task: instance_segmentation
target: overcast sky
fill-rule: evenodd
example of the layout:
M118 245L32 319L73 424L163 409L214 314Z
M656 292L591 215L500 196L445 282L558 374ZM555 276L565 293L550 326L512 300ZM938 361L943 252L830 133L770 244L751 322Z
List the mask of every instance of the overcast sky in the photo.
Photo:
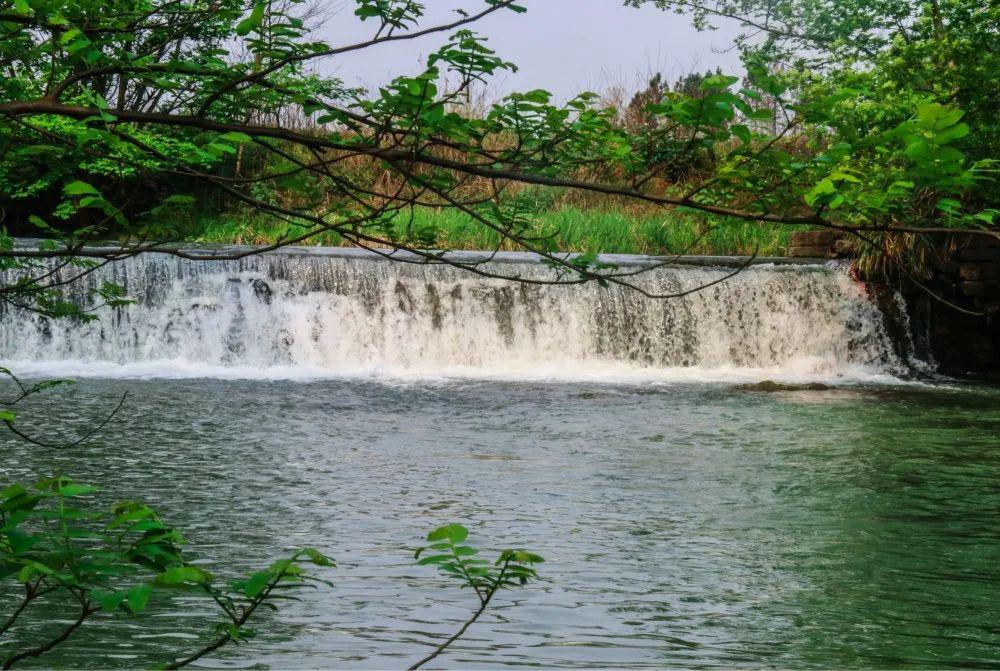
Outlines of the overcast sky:
M691 27L689 18L647 7L639 9L623 7L623 0L520 0L529 12L522 14L502 10L472 25L472 29L489 38L488 44L502 57L519 65L519 73L498 76L490 92L494 97L514 90L547 89L563 100L582 90L604 91L610 85L623 85L634 91L653 72L660 71L671 81L688 72L721 66L725 72L735 72L740 64L737 54L729 49L735 30L730 26L714 32L698 32ZM378 86L396 75L417 73L426 55L440 45L447 32L415 40L386 44L326 62L321 69L339 76L349 85ZM363 24L353 15L354 1L331 0L328 5L332 14L320 34L331 45L348 44L371 35L377 27L371 20ZM485 6L482 0L425 0L428 10L422 26L449 22L457 16L453 11L457 6L473 13Z

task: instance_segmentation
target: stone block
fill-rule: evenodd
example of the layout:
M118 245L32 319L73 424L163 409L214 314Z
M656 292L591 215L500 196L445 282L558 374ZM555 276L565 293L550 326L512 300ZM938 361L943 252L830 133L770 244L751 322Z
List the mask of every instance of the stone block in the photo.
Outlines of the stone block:
M790 246L801 246L805 247L812 246L831 246L841 235L838 231L826 230L819 231L802 231L793 233L790 240Z
M960 234L953 237L959 245L968 248L979 249L983 248L990 249L1000 249L1000 238L992 236L980 235Z
M820 258L825 258L829 256L829 245L810 246L792 245L788 249L787 256L801 258L805 257Z
M972 297L992 299L1000 296L1000 282L980 281L963 281L960 285L960 289L964 295Z
M937 274L944 277L951 278L957 278L959 275L960 264L951 260L947 260L942 262L936 266Z
M996 347L994 344L988 341L981 341L973 344L970 348L970 353L972 357L982 365L988 366L995 362L997 354Z
M942 297L952 297L962 295L958 287L957 283L947 282L934 282L932 291L936 294Z
M832 251L835 256L842 257L851 256L855 253L856 245L854 241L846 238L835 239L832 245Z
M964 263L959 266L959 276L964 280L975 281L996 279L1000 273L1000 269L997 265L986 263Z
M972 300L976 310L986 316L991 317L1000 314L1000 303L989 299L981 299L977 298Z
M958 250L956 255L959 260L965 262L992 262L1000 264L1000 248L980 246L970 246Z

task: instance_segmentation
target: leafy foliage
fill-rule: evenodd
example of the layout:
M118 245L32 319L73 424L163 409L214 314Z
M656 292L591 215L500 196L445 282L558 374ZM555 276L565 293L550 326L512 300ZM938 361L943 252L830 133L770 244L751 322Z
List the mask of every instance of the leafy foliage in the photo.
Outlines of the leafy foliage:
M311 574L305 566L332 567L334 562L314 548L301 549L246 578L224 586L217 585L210 573L187 560L183 552L184 540L180 533L166 524L152 509L136 501L120 502L103 511L91 504L98 489L57 475L29 487L15 483L0 492L0 582L16 581L24 592L20 603L0 626L0 636L7 635L35 600L48 595L63 596L78 611L70 625L50 639L16 651L9 648L3 663L3 669L41 655L68 639L84 622L96 616L130 616L144 611L155 591L181 589L199 591L211 597L225 617L212 644L167 667L176 669L230 642L237 642L255 635L246 625L261 606L275 608L278 599L287 597L287 591L304 585L327 582Z
M0 590L15 582L23 595L13 611L0 621L0 637L10 636L38 599L67 605L76 610L68 626L49 638L27 647L6 646L1 668L10 668L28 659L39 657L69 639L84 623L96 617L129 617L144 612L157 594L181 589L202 594L216 605L222 618L206 645L164 667L181 668L226 645L253 639L258 633L248 625L261 607L276 610L282 601L297 600L295 590L332 584L312 572L335 567L333 560L314 548L302 548L243 578L220 584L211 573L186 557L184 537L142 502L124 501L103 509L95 503L100 490L59 475L29 486L14 484L0 491ZM416 668L444 651L482 614L498 590L522 586L538 577L533 565L544 561L539 555L523 550L504 550L493 564L477 557L478 551L467 543L468 529L458 524L448 524L429 533L430 546L416 552L419 565L434 565L476 593L481 606L459 632L442 643L432 654L411 668Z
M499 236L501 244L535 251L563 270L554 283L599 282L636 286L618 269L572 263L557 254L553 238L533 236L517 198L518 184L587 191L764 225L810 225L839 229L870 242L873 236L989 229L992 205L975 197L991 174L991 157L955 122L947 133L911 142L930 105L939 105L945 120L969 103L968 115L977 116L992 96L901 96L883 121L858 123L859 102L885 97L880 68L839 70L831 75L834 56L849 64L903 53L886 29L901 20L910 37L938 33L921 18L927 13L900 0L864 8L787 3L771 10L771 45L826 45L827 70L776 71L765 47L751 49L747 80L716 71L644 100L643 124L621 124L621 114L588 92L559 105L542 89L512 94L474 115L462 104L471 89L516 66L493 51L471 25L494 12L524 10L509 0L486 1L479 12L425 28L423 3L393 0L356 0L355 15L374 27L371 39L337 46L313 39L311 14L301 2L273 3L113 0L82 4L65 0L2 0L0 66L20 74L0 83L0 187L10 229L55 240L40 256L116 259L187 236L199 204L211 198L257 210L288 226L274 246L328 234L354 245L410 249L430 263L450 263L479 274L496 274L428 250L434 231L392 225L421 206L458 211ZM397 77L376 91L360 91L311 69L321 59L433 34L442 36L419 73ZM971 19L994 16L957 4L938 24L978 45L990 31L974 31ZM752 0L693 10L697 16L751 14L765 10ZM52 286L45 269L22 269L34 292ZM670 181L695 169L700 174L688 188ZM116 239L116 248L95 252L86 245ZM0 256L26 258L26 252L9 246ZM54 303L40 307L57 313L64 308ZM921 154L928 141L939 149ZM691 10L685 3L660 3Z
M464 543L470 534L463 525L453 523L437 529L428 534L427 539L431 544L416 551L415 556L419 565L434 565L441 571L460 580L462 586L473 589L482 602L487 602L496 590L524 585L538 576L532 565L545 561L539 555L523 550L504 550L493 563L478 557L478 549Z
M433 565L445 574L457 580L462 587L471 588L477 596L480 606L455 634L435 648L431 653L410 667L409 671L416 669L437 657L465 632L485 611L498 590L523 586L538 577L533 565L544 562L541 556L525 550L505 549L493 563L478 557L478 550L466 542L469 535L468 529L460 524L452 523L436 529L426 536L431 545L417 549L414 555L420 565Z
M835 106L836 130L850 143L856 136L887 131L915 114L919 106L935 104L962 111L974 132L962 137L958 147L974 160L996 159L1000 150L1000 123L995 112L1000 101L1000 58L993 47L1000 32L1000 10L995 3L984 3L974 0L922 1L908 0L792 2L776 3L759 0L717 0L706 4L683 0L652 0L656 6L690 15L698 27L709 28L726 21L739 23L745 30L736 40L749 62L774 65L786 81L796 87L802 102L836 95L837 91L851 92ZM980 184L979 192L994 206L999 202L995 185ZM651 0L629 0L630 5L648 4Z

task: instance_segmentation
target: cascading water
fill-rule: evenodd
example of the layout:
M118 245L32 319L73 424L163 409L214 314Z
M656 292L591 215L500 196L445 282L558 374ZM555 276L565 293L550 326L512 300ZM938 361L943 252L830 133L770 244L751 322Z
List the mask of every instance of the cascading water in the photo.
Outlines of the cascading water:
M9 308L0 315L0 344L5 365L20 371L78 375L216 375L240 377L275 377L360 374L532 378L760 379L764 376L791 379L854 379L900 371L880 313L843 269L823 266L756 266L714 286L681 298L656 300L622 287L532 285L485 278L451 267L394 263L355 253L278 253L247 257L238 261L191 261L151 253L109 265L66 290L73 300L86 300L88 289L107 281L123 285L136 304L106 311L98 321L83 323L52 320ZM647 272L636 281L656 292L676 292L703 285L732 271L724 268L673 266ZM492 269L532 278L552 277L544 265L500 262Z

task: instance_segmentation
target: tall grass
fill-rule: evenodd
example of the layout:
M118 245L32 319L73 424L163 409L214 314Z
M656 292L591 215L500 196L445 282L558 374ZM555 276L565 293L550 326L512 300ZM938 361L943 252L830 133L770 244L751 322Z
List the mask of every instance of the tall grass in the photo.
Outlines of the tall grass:
M571 252L662 254L748 255L756 252L761 255L779 255L784 253L791 231L786 228L741 221L711 220L692 214L651 210L628 211L597 208L564 207L537 213L531 220L530 235L546 238L555 250ZM419 231L420 239L432 241L435 248L483 250L492 249L518 249L510 240L501 242L500 234L478 223L463 212L451 210L417 209L412 217L397 216L395 223L400 239ZM200 222L195 241L216 243L261 244L273 243L287 233L293 236L304 232L275 219L258 214L208 216ZM337 245L345 243L335 233L322 233L310 239L307 244Z

